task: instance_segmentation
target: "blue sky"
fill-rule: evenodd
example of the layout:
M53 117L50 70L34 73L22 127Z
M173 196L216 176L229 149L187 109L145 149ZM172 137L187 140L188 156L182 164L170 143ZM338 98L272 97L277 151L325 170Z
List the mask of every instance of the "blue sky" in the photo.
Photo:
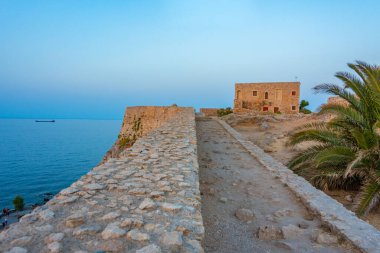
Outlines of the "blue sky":
M65 118L122 119L125 106L142 105L169 105L175 103L182 106L205 107L221 107L232 106L235 82L294 81L296 76L301 83L301 98L309 100L313 110L326 101L326 96L313 94L312 87L323 82L338 82L333 76L336 71L347 70L346 63L361 60L374 64L380 64L379 0L356 1L342 0L328 1L264 0L260 1L218 0L171 0L100 1L94 0L36 1L0 0L0 118Z

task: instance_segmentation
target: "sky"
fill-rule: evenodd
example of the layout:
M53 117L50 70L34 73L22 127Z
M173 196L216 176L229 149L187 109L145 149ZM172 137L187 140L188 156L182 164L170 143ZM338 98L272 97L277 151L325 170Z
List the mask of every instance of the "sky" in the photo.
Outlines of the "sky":
M233 105L235 82L301 81L301 98L310 101L310 109L314 110L327 100L327 95L315 94L311 88L320 83L340 83L333 75L339 71L348 71L347 63L362 60L372 64L380 64L379 1L327 0L312 1L298 0L245 0L156 0L104 1L92 0L38 1L0 0L0 118L21 118L122 119L126 106L147 105L172 105L202 107L225 107Z

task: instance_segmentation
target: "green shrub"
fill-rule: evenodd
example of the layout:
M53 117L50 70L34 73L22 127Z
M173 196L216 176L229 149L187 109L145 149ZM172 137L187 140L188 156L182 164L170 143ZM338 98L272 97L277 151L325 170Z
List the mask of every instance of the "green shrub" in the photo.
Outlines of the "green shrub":
M220 117L233 113L232 109L229 107L225 108L225 109L223 108L219 109L218 111L217 109L217 115Z
M309 102L305 100L301 100L299 107L299 112L306 114L310 114L311 112L310 110L305 107L309 106Z
M20 196L18 195L14 198L13 203L16 210L17 211L22 211L24 208L24 199Z

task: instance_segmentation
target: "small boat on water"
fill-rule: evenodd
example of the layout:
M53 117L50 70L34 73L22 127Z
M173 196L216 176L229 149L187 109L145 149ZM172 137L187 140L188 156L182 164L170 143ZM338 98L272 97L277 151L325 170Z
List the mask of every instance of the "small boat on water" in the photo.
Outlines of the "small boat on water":
M35 122L42 122L53 123L56 121L54 120L35 120Z

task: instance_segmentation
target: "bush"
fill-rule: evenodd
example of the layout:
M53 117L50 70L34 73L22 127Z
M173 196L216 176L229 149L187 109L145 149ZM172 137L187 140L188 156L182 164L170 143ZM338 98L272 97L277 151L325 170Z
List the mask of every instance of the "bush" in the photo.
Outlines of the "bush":
M17 211L22 211L24 208L24 199L20 196L18 195L14 198L13 203L16 210Z
M311 112L310 110L305 107L309 106L309 102L305 100L302 100L300 103L299 107L299 111L302 113L306 114L310 114Z
M233 113L232 109L229 107L225 108L225 109L223 108L219 109L218 111L217 109L217 115L220 117Z

